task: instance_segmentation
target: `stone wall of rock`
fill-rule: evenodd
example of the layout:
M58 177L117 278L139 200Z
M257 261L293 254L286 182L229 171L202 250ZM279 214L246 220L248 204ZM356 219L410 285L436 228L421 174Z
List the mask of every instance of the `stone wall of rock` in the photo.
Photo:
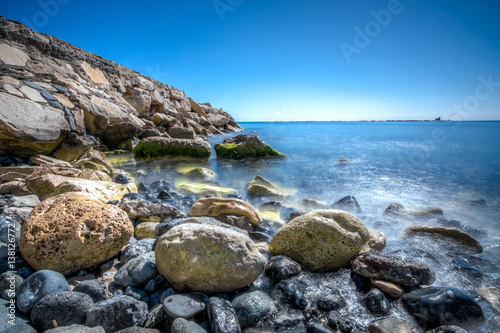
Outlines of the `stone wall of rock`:
M73 148L89 148L99 145L105 145L109 148L131 148L141 138L152 136L168 136L182 138L189 138L242 130L229 114L206 103L197 103L183 91L145 76L119 64L79 48L55 37L33 31L20 23L0 17L0 155L28 156L36 153L57 155L60 159L70 160L75 158L74 154L65 153Z

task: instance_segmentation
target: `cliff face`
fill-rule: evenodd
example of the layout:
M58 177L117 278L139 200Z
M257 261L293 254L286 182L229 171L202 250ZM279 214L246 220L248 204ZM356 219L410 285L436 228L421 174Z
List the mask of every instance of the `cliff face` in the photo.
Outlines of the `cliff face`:
M242 129L227 112L213 107L208 103L198 104L183 91L145 76L119 64L78 48L57 38L30 30L23 24L0 17L0 155L28 156L36 153L53 154L60 159L69 160L75 159L83 151L99 145L106 145L109 149L120 148L130 149L142 138L152 136L166 136L191 139L226 132L238 131Z

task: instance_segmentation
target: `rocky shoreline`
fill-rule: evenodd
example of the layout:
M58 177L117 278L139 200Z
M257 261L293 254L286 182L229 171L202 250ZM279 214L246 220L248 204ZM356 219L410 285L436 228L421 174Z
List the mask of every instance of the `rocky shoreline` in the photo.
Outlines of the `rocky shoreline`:
M470 291L433 285L436 272L417 259L423 255L408 249L411 261L397 253L381 254L387 242L383 231L369 229L359 217L363 209L352 195L332 204L305 198L299 207L287 204L288 190L256 174L243 193L218 183L218 175L211 169L179 165L178 171L187 181L180 185L167 178L147 183L148 172L140 169L130 173L115 167L108 158L125 150L133 152L135 158L151 162L164 158L174 163L188 159L207 160L213 152L207 136L242 130L229 114L206 103L198 104L183 92L50 36L33 32L21 24L0 18L0 246L0 332L264 332L483 332L499 330L500 282L481 273L474 266L472 254L482 253L482 245L469 232L445 219L443 211L434 207L412 210L394 202L384 212L389 219L418 221L404 231L402 239L432 238L463 259L456 265L474 280ZM231 161L286 157L254 135L237 135L214 147L217 158ZM426 225L430 219L442 221L442 226Z

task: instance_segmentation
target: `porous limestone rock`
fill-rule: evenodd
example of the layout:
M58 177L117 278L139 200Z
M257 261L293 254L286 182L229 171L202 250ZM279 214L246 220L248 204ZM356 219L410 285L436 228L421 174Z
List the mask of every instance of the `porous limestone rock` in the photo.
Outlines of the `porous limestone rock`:
M28 263L37 270L44 269L49 269L65 274L70 274L79 270L88 268L105 261L117 254L133 235L133 225L125 212L113 205L108 205L98 201L91 194L70 192L43 201L35 207L27 220L23 225L19 246L21 253Z

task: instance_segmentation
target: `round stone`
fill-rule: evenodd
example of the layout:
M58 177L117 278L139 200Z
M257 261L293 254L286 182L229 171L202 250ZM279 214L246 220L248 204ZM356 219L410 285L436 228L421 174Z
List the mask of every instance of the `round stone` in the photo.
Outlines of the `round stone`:
M17 305L20 311L27 314L37 302L43 297L56 292L65 291L70 291L70 287L63 275L57 272L49 270L40 270L26 278L17 291Z
M181 318L188 319L205 310L208 297L201 293L192 293L188 294L178 294L172 295L168 297L163 301L163 305L165 310L170 317L175 318Z

